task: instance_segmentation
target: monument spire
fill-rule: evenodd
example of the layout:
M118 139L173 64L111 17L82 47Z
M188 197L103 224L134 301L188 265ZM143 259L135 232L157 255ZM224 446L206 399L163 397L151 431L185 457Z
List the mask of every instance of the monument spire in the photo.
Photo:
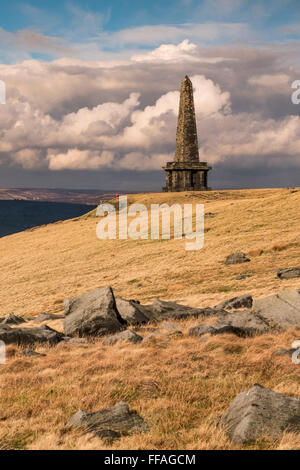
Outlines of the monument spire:
M164 168L166 175L166 185L162 191L201 191L210 189L207 185L207 174L211 167L205 162L200 162L199 157L197 133L192 83L187 74L181 84L179 109L177 130L176 137L175 158L173 162L168 162Z
M193 88L192 83L187 74L181 84L180 97L177 132L176 137L175 162L199 162L198 145L196 122L193 94Z

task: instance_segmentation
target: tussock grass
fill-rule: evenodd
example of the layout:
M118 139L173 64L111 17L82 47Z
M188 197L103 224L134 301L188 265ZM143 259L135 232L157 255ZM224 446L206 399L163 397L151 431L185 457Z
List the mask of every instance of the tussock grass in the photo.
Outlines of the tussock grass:
M55 347L39 347L38 351L47 352L47 357L21 358L19 347L8 347L9 359L7 365L0 367L0 396L1 410L0 448L55 449L103 449L107 447L100 439L84 435L79 431L69 430L66 425L71 415L80 409L92 411L111 406L119 401L124 400L144 417L151 427L147 434L126 436L109 447L119 449L234 449L238 447L231 444L218 424L222 415L235 395L258 382L278 392L298 397L299 389L299 372L288 357L272 355L280 348L289 346L298 333L294 330L274 335L269 334L246 339L227 334L208 338L206 343L186 336L186 329L200 320L178 321L184 333L183 337L168 337L137 345L121 344L105 347L100 339L89 345L76 345L60 344ZM300 436L286 433L281 440L261 439L242 448L300 448Z

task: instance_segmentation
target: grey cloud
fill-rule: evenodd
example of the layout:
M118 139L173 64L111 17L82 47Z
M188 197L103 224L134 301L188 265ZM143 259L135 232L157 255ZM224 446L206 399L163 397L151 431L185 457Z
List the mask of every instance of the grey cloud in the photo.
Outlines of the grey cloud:
M0 116L0 159L4 174L11 175L7 168L15 168L17 176L23 167L24 175L37 174L51 182L55 176L57 182L62 181L62 175L79 184L81 174L86 187L95 187L95 173L107 189L126 174L126 180L136 189L159 189L163 177L160 168L167 161L171 160L174 150L180 81L187 72L194 82L200 152L201 158L213 164L212 181L221 187L220 176L224 172L223 185L235 185L235 175L241 174L239 181L250 181L253 187L256 172L270 174L269 181L276 182L276 174L291 168L291 175L300 165L300 121L298 108L291 103L291 82L300 78L300 68L283 68L284 59L290 60L289 52L280 50L245 49L234 47L198 48L186 42L172 46L173 61L164 61L160 48L153 53L149 62L147 54L138 60L110 62L89 62L76 59L61 59L49 63L30 60L14 65L0 65L0 78L7 84L7 104ZM235 170L230 177L232 164ZM92 180L86 180L89 173ZM192 61L188 57L192 52ZM268 184L268 176L264 184Z
M17 51L18 54L25 53L29 59L31 53L37 52L49 54L53 56L67 55L74 55L74 50L66 45L64 41L60 38L47 36L37 33L34 31L24 29L16 32L9 32L0 27L0 44L1 42L0 52L6 52L7 48L11 48Z

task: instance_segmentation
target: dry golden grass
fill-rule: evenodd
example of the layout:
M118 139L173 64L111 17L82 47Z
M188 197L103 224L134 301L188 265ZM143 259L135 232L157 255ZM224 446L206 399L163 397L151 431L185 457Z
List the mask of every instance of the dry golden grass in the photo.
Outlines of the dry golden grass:
M37 347L38 351L47 353L47 357L27 358L20 356L20 347L8 346L8 364L0 366L0 449L105 449L105 445L100 439L67 429L66 424L71 415L79 409L98 410L124 400L144 417L151 427L149 433L124 437L109 448L118 449L236 449L216 424L235 395L257 382L278 392L299 397L299 368L286 356L272 356L278 349L289 348L292 341L300 335L296 330L274 335L265 335L250 339L241 339L231 335L211 337L205 343L186 336L187 327L198 324L199 320L179 322L185 333L182 337L167 338L139 345L103 346L101 340L85 345L59 345L53 348ZM183 240L158 241L148 240L137 241L97 240L95 232L97 219L92 216L50 225L0 239L2 266L1 272L0 317L12 312L29 317L42 311L61 313L63 299L103 285L111 285L117 295L149 302L158 297L183 302L192 306L212 305L226 298L248 292L257 296L300 286L297 279L282 281L276 278L276 269L299 265L300 191L270 190L217 191L205 193L153 194L130 196L128 201L149 204L156 202L185 203L205 202L205 212L213 212L216 216L206 219L205 247L197 252L185 252ZM266 437L244 448L259 449L300 449L300 436L285 432L281 440L274 440ZM252 262L239 265L225 266L224 259L230 253L241 249L250 256ZM246 272L253 273L252 277L237 282L236 276ZM46 322L59 330L62 326L62 321Z

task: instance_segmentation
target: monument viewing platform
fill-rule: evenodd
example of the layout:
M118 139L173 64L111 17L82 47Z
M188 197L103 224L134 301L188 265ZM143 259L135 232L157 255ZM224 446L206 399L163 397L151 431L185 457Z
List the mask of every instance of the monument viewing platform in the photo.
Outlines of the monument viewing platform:
M173 162L168 162L164 168L166 175L166 185L162 190L166 192L177 191L194 191L211 190L207 185L207 174L211 167L207 165L207 162L200 162L199 157L197 133L193 94L193 89L192 82L186 75L181 85L179 110L176 140L175 158Z

